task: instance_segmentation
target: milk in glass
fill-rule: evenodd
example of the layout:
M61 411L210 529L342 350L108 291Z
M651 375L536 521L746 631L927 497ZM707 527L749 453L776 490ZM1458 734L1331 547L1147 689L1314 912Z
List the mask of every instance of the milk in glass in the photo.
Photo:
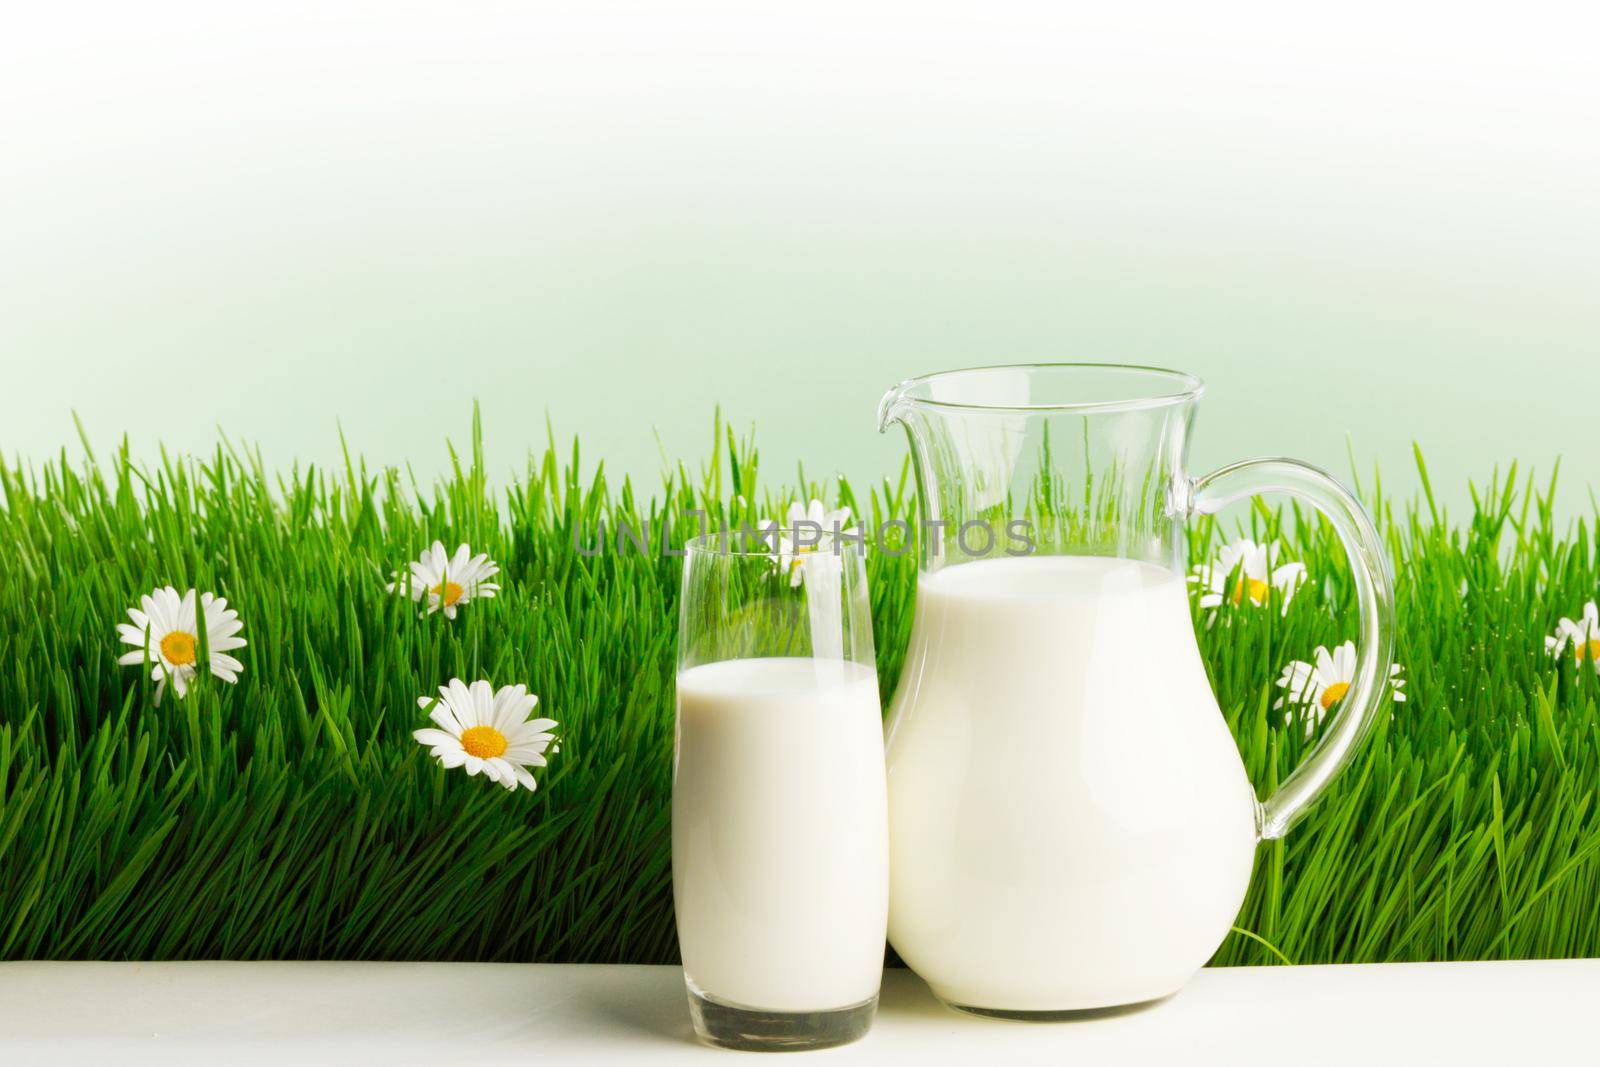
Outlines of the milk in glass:
M698 993L724 1004L782 1012L828 1011L861 1004L875 997L880 984L888 899L888 835L881 719L876 676L870 667L842 660L772 657L717 661L685 669L677 676L677 754L673 791L673 878L680 946L687 980Z

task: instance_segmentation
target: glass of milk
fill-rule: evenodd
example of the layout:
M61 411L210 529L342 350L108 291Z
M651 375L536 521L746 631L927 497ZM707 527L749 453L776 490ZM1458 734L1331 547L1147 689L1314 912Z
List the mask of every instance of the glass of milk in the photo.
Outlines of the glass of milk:
M866 575L860 542L807 528L776 534L732 533L699 538L687 545L681 597L672 822L672 867L677 928L692 1020L700 1039L723 1048L783 1050L827 1047L855 1040L868 1032L875 1013L884 959L888 901L887 800L881 718Z

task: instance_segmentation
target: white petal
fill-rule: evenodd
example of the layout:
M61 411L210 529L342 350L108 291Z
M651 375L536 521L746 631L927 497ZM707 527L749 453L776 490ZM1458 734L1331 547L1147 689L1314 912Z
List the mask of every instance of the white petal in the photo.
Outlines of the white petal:
M526 687L519 685L502 687L494 692L492 703L491 723L503 733L520 717L515 717L515 710Z
M487 680L476 680L470 687L473 714L477 724L494 726L495 721L494 698L493 688Z
M1314 668L1309 663L1298 661L1293 661L1285 667L1278 681L1278 685L1297 689L1309 681L1314 673Z
M242 626L238 613L230 609L219 609L214 605L206 609L208 628L208 632L237 632ZM218 604L227 603L219 599Z
M474 704L471 692L465 682L458 678L452 678L445 689L446 697L454 713L464 729L481 724L473 715Z
M196 620L196 589L190 588L182 597L177 614L177 618L180 628L193 632L197 629Z
M1295 673L1285 688L1292 702L1297 703L1309 703L1318 699L1324 686L1319 683L1319 675L1309 664L1297 663Z
M430 719L434 722L446 733L455 738L459 738L464 729L453 713L449 704L444 701L439 701L429 713Z
M457 743L457 739L444 730L428 728L424 728L413 731L413 737L421 744L429 746L450 746Z
M553 741L553 736L545 733L523 735L507 741L509 753L529 753L536 754L544 752Z
M1327 682L1345 680L1338 677L1336 662L1328 649L1320 645L1315 649L1314 660L1317 673Z

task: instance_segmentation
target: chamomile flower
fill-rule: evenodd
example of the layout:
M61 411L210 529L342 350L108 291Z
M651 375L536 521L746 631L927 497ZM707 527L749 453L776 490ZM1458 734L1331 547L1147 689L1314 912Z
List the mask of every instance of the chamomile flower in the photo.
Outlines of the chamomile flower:
M442 542L436 540L418 559L409 565L409 574L397 574L397 580L386 587L390 593L401 587L415 601L427 600L427 613L433 613L442 610L447 619L454 619L459 606L477 598L491 598L498 592L500 586L487 580L499 573L498 565L485 554L472 555L469 546L463 542L451 557L447 557Z
M829 510L819 500L813 499L805 508L797 502L791 504L784 525L770 519L759 528L773 545L772 556L774 570L788 573L791 587L797 587L803 582L807 562L818 553L834 551L833 537L860 537L858 529L853 526L851 510L847 507Z
M1202 591L1199 603L1202 608L1218 609L1225 601L1235 606L1245 605L1260 606L1267 603L1273 589L1279 590L1284 610L1307 576L1302 563L1278 564L1279 546L1275 544L1259 544L1247 538L1222 547L1213 561L1193 567L1189 581L1198 585Z
M140 607L127 610L131 623L119 623L117 629L123 642L136 647L118 658L119 665L150 665L152 680L156 681L155 703L159 706L169 680L181 699L197 674L200 647L195 588L181 595L170 584L140 598ZM206 629L207 666L211 674L229 683L236 683L244 665L228 652L246 646L246 640L237 636L242 628L237 612L227 606L227 601L208 592L198 598Z
M558 724L549 718L528 719L529 714L538 704L538 696L529 693L524 685L508 686L495 690L487 680L476 681L469 686L457 678L439 689L438 698L418 697L418 702L438 728L417 729L412 735L446 768L464 766L469 776L481 773L513 792L519 784L531 791L537 784L528 768L547 765L544 754L554 740L549 730Z
M1316 647L1312 663L1293 661L1285 669L1275 684L1285 690L1285 695L1274 703L1274 708L1284 708L1288 705L1308 708L1312 714L1307 718L1306 729L1308 734L1349 690L1354 680L1357 656L1354 642L1348 640L1331 651L1321 646ZM1390 666L1389 692L1394 702L1401 703L1405 701L1403 669L1398 663Z
M1564 617L1560 619L1554 634L1545 638L1546 652L1557 659L1570 647L1575 662L1579 667L1586 661L1600 674L1600 608L1592 599L1584 605L1579 621Z

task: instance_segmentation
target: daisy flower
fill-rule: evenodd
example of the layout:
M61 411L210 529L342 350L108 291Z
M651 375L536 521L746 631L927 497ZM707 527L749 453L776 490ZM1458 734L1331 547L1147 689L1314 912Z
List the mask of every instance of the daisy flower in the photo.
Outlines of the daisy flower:
M131 623L119 623L117 629L123 642L136 647L118 658L119 665L150 665L152 679L157 683L155 702L159 706L169 679L181 699L198 672L199 643L195 588L180 596L170 584L140 598L140 607L127 610ZM244 665L228 652L246 646L246 639L236 636L242 628L237 612L227 606L227 601L208 592L200 596L199 603L205 617L209 673L229 683L236 683Z
M438 728L417 729L412 735L446 768L465 766L468 775L482 774L513 792L519 784L531 791L537 786L529 767L546 766L545 752L553 740L549 731L557 722L546 718L528 719L528 714L538 705L538 698L523 685L509 686L494 690L486 679L473 682L470 687L457 678L440 687L438 698L418 697L418 702Z
M1579 621L1564 617L1560 619L1554 634L1545 638L1546 652L1553 657L1559 658L1570 645L1575 663L1580 666L1587 660L1596 672L1600 674L1600 609L1593 599L1584 605Z
M1353 683L1356 663L1355 642L1347 641L1330 651L1321 645L1316 648L1313 663L1293 661L1285 669L1275 684L1287 692L1272 705L1276 709L1290 705L1309 708L1313 712L1306 725L1308 735L1340 699L1344 697ZM1398 663L1390 666L1389 693L1397 704L1405 701L1403 669Z
M1304 564L1298 563L1277 564L1279 549L1277 544L1260 545L1249 539L1240 539L1232 544L1223 546L1213 561L1193 567L1189 581L1200 586L1202 593L1199 601L1200 607L1216 609L1226 601L1237 607L1246 602L1256 607L1265 604L1274 588L1280 592L1284 610L1306 577Z
M468 544L459 545L454 555L447 558L442 542L436 540L418 559L410 564L408 575L397 574L397 580L386 587L389 593L403 587L412 600L419 601L426 595L429 614L442 610L448 619L455 619L458 606L476 598L491 598L498 592L500 586L486 580L499 573L498 565L485 554L472 555Z
M851 510L847 507L828 511L819 500L813 499L805 508L797 502L790 505L785 524L781 525L774 519L760 525L761 533L773 543L772 558L774 571L788 571L791 588L801 585L808 558L823 550L831 550L832 538L844 537L859 538L859 530L853 526ZM807 536L816 535L816 543L799 544L800 523L806 523Z

